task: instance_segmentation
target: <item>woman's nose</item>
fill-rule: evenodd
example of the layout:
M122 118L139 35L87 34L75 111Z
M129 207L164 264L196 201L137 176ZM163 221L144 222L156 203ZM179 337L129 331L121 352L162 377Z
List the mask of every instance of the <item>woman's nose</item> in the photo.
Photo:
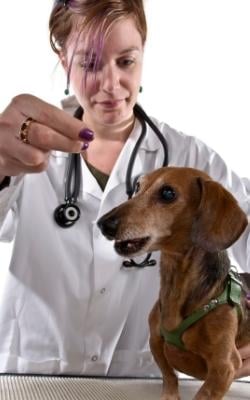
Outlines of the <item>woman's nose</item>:
M120 77L118 69L116 66L105 66L102 71L101 82L101 89L106 92L109 93L113 93L116 89L120 87Z

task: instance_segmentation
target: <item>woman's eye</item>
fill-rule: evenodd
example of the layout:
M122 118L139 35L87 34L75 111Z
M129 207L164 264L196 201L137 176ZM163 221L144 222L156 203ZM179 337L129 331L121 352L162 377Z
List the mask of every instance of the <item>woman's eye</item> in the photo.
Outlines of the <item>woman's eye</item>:
M80 67L86 71L94 71L95 68L96 70L96 62L94 61L84 61L80 63Z
M170 186L165 186L160 189L160 195L161 199L165 202L169 203L173 201L177 198L177 195L174 189Z
M121 59L123 60L119 60L118 64L123 67L127 67L133 64L134 64L134 60L132 59Z

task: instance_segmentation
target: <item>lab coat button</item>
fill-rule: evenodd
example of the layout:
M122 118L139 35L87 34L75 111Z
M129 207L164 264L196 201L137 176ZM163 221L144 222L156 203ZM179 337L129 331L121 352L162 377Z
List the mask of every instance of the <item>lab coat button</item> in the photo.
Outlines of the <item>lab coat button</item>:
M106 288L102 288L100 291L101 294L104 294L106 292Z
M97 355L93 355L95 356L92 356L91 360L94 362L97 361L98 358Z

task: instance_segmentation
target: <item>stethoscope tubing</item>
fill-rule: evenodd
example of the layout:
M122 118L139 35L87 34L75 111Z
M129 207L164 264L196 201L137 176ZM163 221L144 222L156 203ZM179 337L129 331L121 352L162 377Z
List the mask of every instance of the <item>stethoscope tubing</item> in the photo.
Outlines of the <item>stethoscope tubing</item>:
M64 228L71 227L80 217L80 210L77 204L78 197L80 192L81 178L81 155L77 153L71 153L69 157L65 178L65 188L64 203L58 206L54 212L54 219L58 225ZM147 128L146 123L149 125L160 141L163 148L164 157L163 158L162 166L168 166L168 146L164 137L158 128L148 116L138 103L134 107L135 116L139 119L142 127L142 131L131 154L128 164L126 175L126 193L129 200L133 195L135 186L135 182L132 182L132 173L137 153L146 135ZM146 266L152 266L156 264L155 260L151 259L151 253L148 253L144 260L142 262L138 263L132 259L123 261L123 267L128 268L134 267L143 268ZM82 107L78 107L73 116L81 120L83 113Z
M76 203L79 195L80 190L81 178L81 162L80 158L77 153L73 153L70 157L71 157L71 162L68 163L67 172L66 170L65 189L65 202L68 203ZM73 179L74 181L72 186L72 183Z

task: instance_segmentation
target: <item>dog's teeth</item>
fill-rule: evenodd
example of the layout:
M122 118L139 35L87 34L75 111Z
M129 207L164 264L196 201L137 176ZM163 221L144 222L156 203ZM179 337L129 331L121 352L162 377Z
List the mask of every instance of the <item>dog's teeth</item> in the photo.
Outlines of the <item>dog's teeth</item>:
M115 248L118 253L118 254L125 255L135 253L141 250L144 245L145 247L145 245L149 239L149 237L144 237L144 238L124 239L121 240L121 239L115 241Z

